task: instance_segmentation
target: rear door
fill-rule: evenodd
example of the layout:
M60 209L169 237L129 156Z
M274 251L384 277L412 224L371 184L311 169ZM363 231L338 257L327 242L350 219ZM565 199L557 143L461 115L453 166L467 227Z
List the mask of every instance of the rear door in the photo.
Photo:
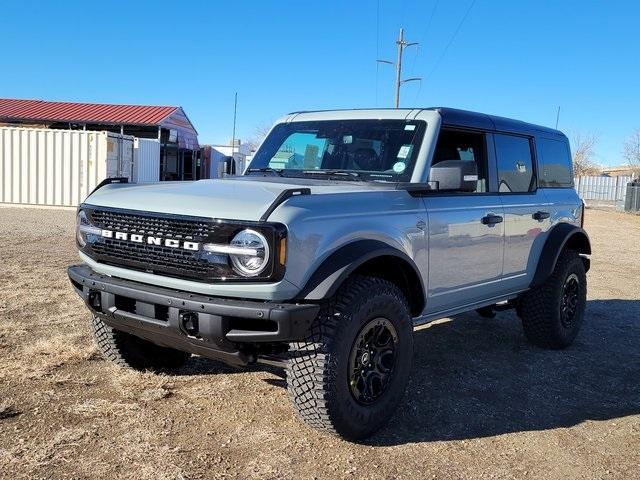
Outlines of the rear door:
M431 165L447 160L464 160L476 162L479 176L476 191L472 193L435 193L424 198L429 221L429 270L428 275L427 314L455 309L495 296L499 290L502 271L504 235L503 209L500 197L495 193L495 164L491 137L480 131L444 128L440 134Z
M506 293L527 288L531 281L550 224L551 206L543 191L537 188L536 153L534 139L528 136L503 133L495 133L494 137L495 153L497 162L498 190L503 204L505 236L502 290Z

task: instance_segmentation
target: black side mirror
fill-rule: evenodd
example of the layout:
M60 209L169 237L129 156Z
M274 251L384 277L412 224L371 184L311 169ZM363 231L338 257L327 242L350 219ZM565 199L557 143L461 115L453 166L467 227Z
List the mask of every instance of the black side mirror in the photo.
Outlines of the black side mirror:
M456 160L444 160L432 166L430 170L429 179L429 183L437 185L436 189L441 191L444 190L455 191L472 192L476 191L478 178L477 165L474 161Z

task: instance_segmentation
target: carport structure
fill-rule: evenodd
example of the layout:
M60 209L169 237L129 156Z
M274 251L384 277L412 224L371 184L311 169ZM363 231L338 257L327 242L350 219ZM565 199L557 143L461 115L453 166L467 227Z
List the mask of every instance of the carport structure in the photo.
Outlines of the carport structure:
M0 126L17 126L56 129L107 131L143 138L156 138L160 143L160 180L196 180L198 175L197 160L198 145L197 132L181 106L153 106L64 102L37 100L9 99L0 99Z

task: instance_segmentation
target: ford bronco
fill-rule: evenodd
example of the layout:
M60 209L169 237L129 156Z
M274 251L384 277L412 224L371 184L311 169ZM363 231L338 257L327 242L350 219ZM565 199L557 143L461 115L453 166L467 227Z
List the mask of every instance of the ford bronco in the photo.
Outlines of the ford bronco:
M472 310L485 317L512 307L520 317L526 338L537 346L557 349L571 345L584 319L590 242L583 228L584 205L574 190L569 140L560 131L500 117L446 108L296 112L279 120L259 147L247 170L240 176L213 180L131 185L120 179L108 179L85 200L78 210L76 239L82 263L67 270L72 284L90 310L95 341L105 357L122 366L139 369L179 368L192 353L242 367L259 361L286 367L288 392L295 410L306 423L349 439L362 439L384 426L399 405L412 367L413 326Z

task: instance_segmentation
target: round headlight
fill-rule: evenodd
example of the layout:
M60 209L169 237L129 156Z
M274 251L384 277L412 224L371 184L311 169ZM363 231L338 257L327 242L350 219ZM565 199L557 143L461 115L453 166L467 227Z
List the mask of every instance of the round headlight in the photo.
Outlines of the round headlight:
M249 277L258 275L265 269L268 264L270 251L267 240L262 234L253 230L247 229L235 235L230 244L233 247L237 248L236 252L230 254L230 260L235 271L241 275ZM247 253L241 253L243 249Z
M76 225L76 238L78 245L82 248L86 246L86 239L84 233L81 228L83 226L87 226L90 224L87 217L85 212L82 210L77 214Z

